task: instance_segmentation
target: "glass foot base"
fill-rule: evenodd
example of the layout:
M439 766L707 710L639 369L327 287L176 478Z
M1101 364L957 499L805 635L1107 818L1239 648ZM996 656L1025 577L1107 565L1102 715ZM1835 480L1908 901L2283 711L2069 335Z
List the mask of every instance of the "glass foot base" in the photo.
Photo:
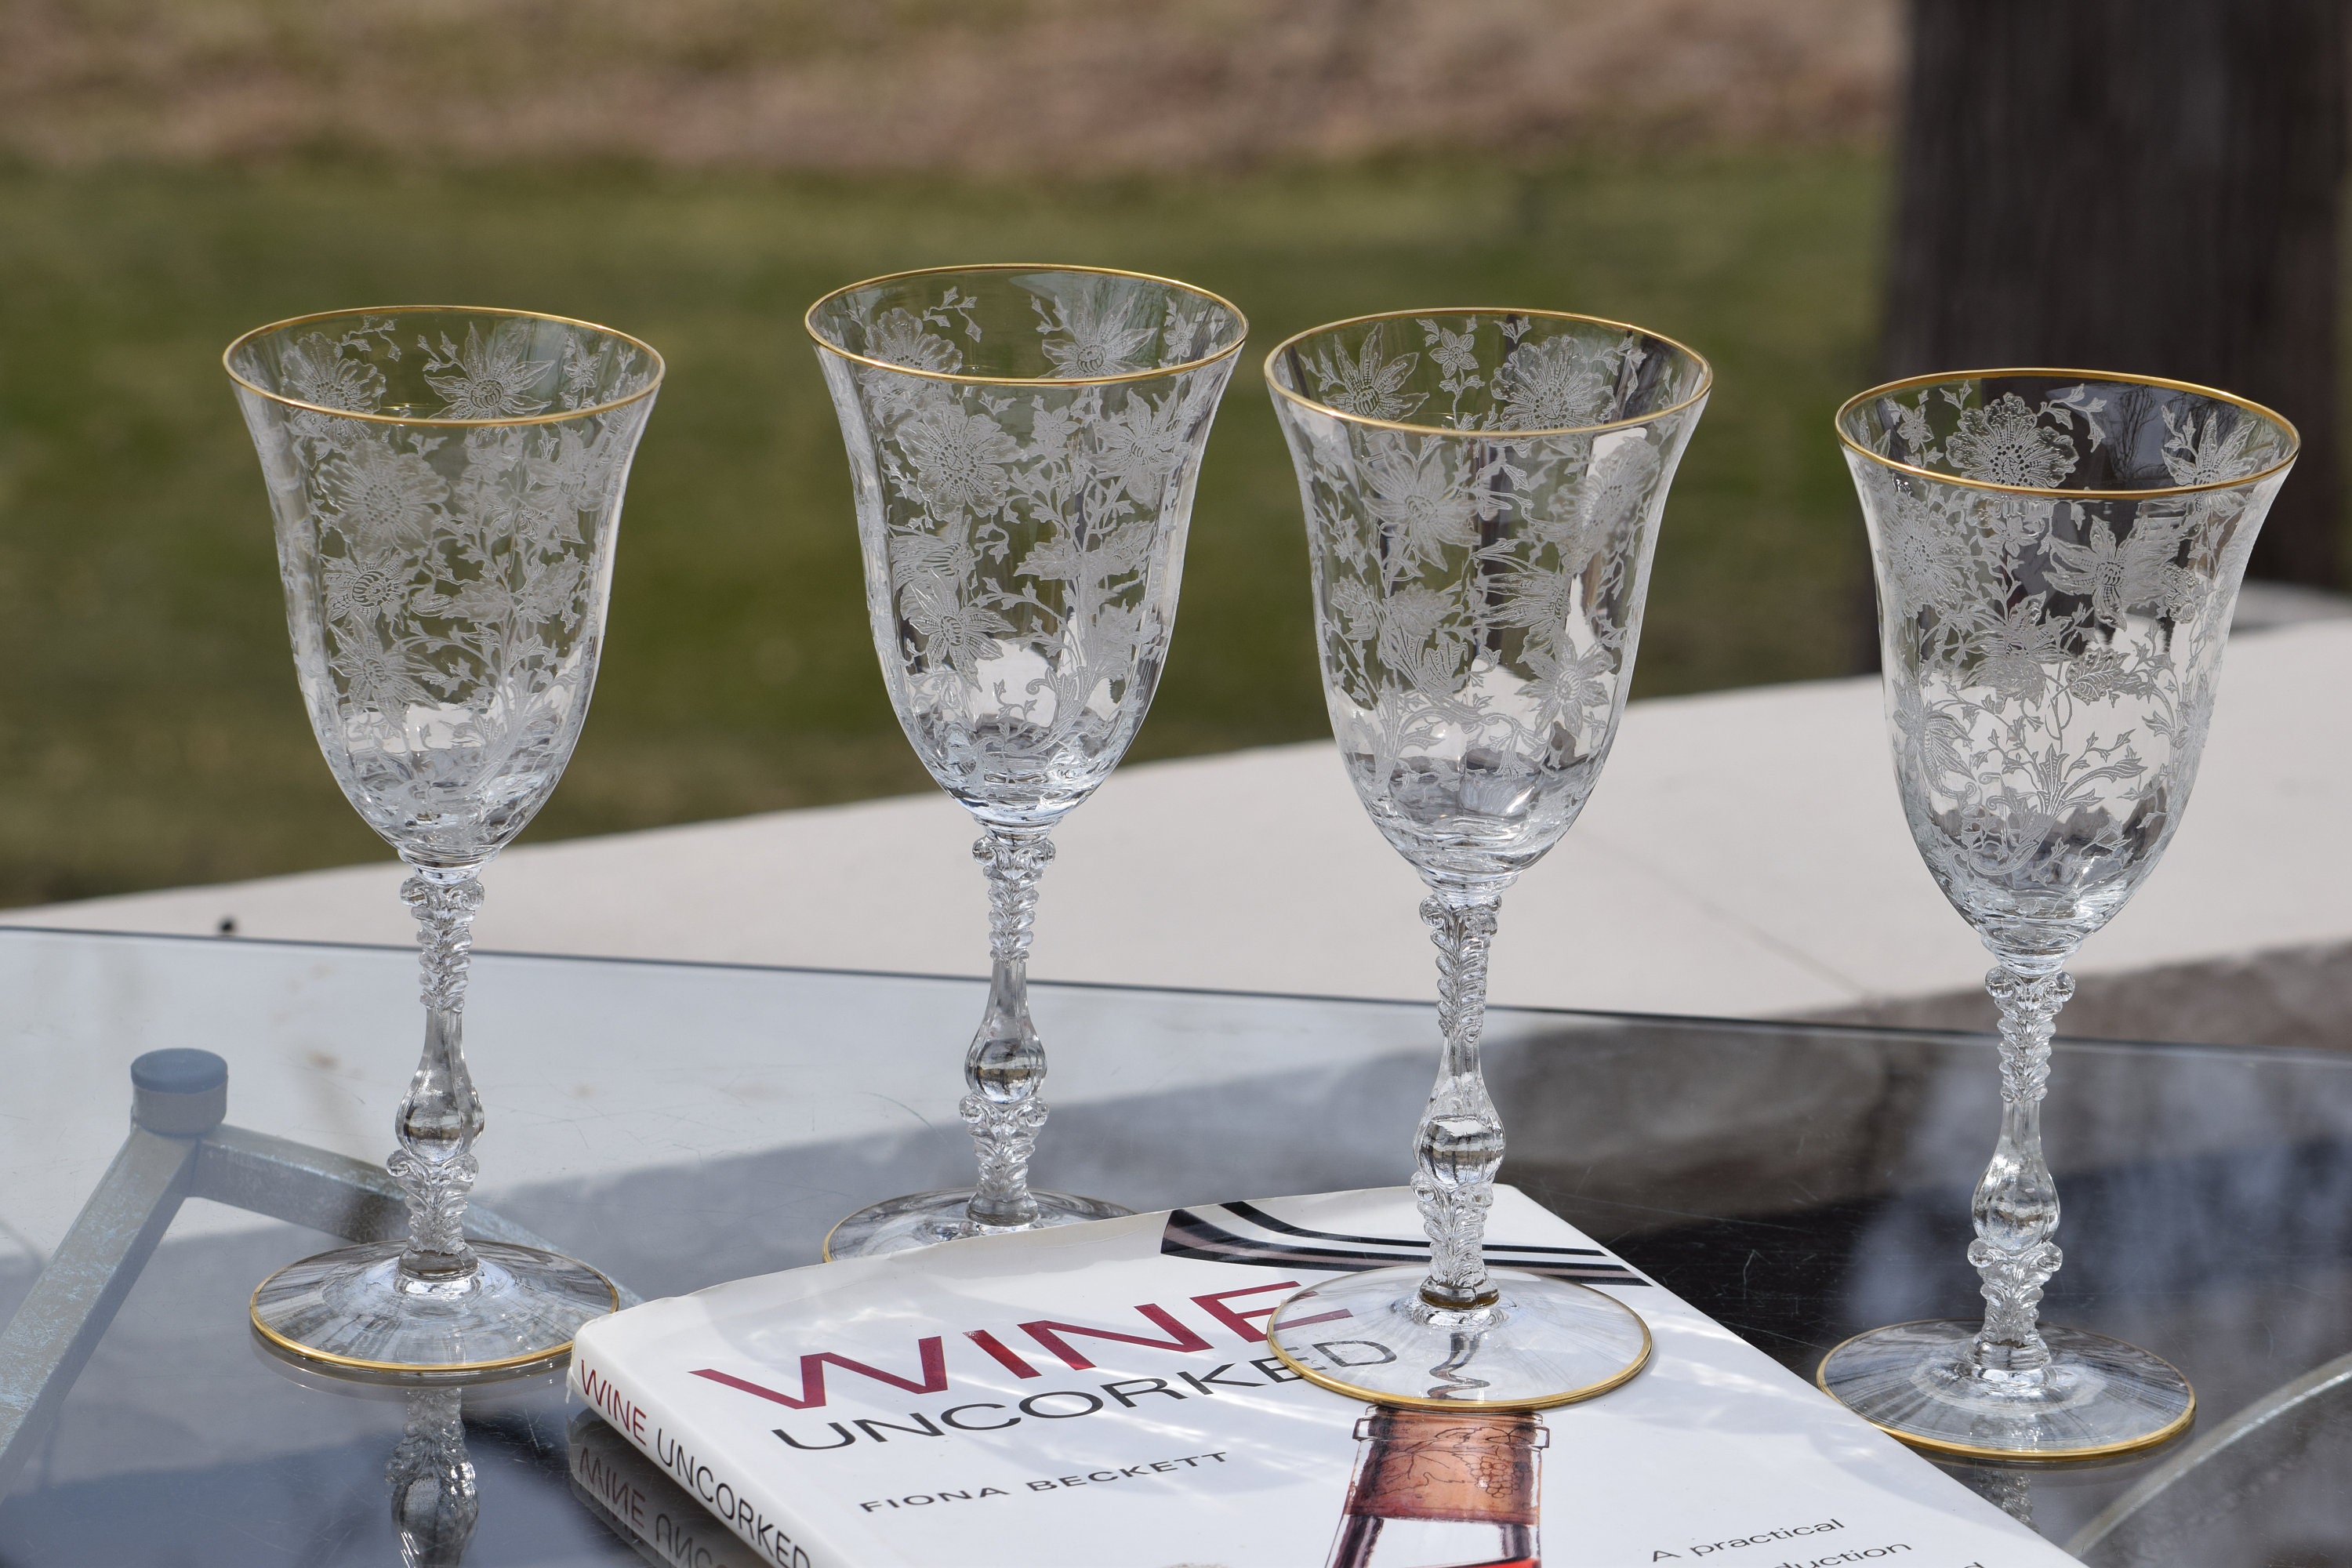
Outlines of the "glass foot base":
M1637 1313L1611 1297L1583 1286L1509 1270L1490 1273L1502 1296L1494 1307L1466 1313L1429 1309L1419 1299L1424 1268L1377 1268L1300 1290L1285 1300L1266 1325L1268 1342L1283 1363L1318 1385L1369 1402L1410 1407L1497 1411L1538 1409L1593 1397L1626 1383L1645 1365L1653 1348L1649 1331Z
M823 1257L827 1261L901 1252L971 1236L1051 1227L1087 1221L1129 1215L1135 1211L1103 1200L1033 1189L1040 1216L1029 1226L1004 1227L974 1226L965 1213L974 1192L971 1188L901 1195L855 1212L837 1224L824 1240Z
M445 1374L504 1371L558 1360L568 1352L579 1325L618 1309L617 1291L601 1273L572 1258L541 1249L486 1241L472 1242L480 1267L462 1280L401 1287L397 1264L404 1244L395 1241L351 1247L303 1259L268 1277L255 1291L250 1309L254 1328L277 1350L322 1366L378 1373Z
M1957 1320L1906 1323L1873 1331L1842 1342L1822 1360L1816 1379L1823 1390L1875 1426L1909 1444L1941 1453L1995 1458L2080 1459L2125 1454L2161 1444L2187 1428L2194 1415L2195 1396L2188 1382L2168 1363L2127 1342L2086 1331L2044 1325L2040 1331L2053 1357L2042 1380L2032 1386L2005 1385L1988 1381L1974 1370L1972 1349L1979 1322Z

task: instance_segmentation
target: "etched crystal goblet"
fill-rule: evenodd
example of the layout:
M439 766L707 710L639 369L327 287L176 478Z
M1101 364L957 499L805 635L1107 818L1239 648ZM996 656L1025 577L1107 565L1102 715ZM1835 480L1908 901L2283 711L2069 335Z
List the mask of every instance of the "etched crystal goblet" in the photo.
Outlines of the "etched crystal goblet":
M2081 942L2112 918L2153 869L2184 812L2205 741L2235 597L2253 539L2297 452L2296 432L2276 414L2227 394L2154 378L2077 370L2021 369L1943 374L1859 394L1834 418L1873 542L1886 708L1898 789L1912 836L1937 885L1997 959L1986 983L1999 1013L2002 1111L1996 1152L1973 1197L1976 1239L1968 1251L1987 1306L1982 1319L1908 1323L1866 1332L1832 1349L1818 1371L1823 1388L1881 1427L1922 1447L1957 1454L2059 1458L2120 1453L2161 1442L2188 1426L2195 1400L2181 1374L2158 1357L2116 1339L2037 1322L2042 1289L2060 1267L2058 1200L2039 1128L2055 1016L2074 988L2063 965Z
M411 868L401 892L419 922L425 1028L422 1060L396 1116L389 1170L407 1197L410 1237L308 1258L266 1279L251 1303L256 1328L279 1348L329 1365L391 1371L478 1372L551 1359L567 1351L578 1323L614 1310L614 1287L587 1265L535 1247L467 1240L462 1223L485 1118L462 1052L461 1024L480 872L547 800L570 757L586 713L602 644L622 494L664 367L643 342L591 323L488 308L417 307L322 313L263 327L236 340L224 354L268 483L299 681L324 758L352 806Z
M1710 366L1685 346L1625 323L1540 310L1452 310L1391 313L1319 327L1278 345L1265 364L1299 481L1309 538L1317 635L1328 710L1344 764L1373 823L1429 885L1421 910L1437 948L1442 1065L1418 1131L1415 1186L1432 1248L1431 1267L1376 1269L1301 1290L1281 1305L1266 1330L1275 1352L1317 1384L1386 1405L1528 1410L1602 1393L1636 1373L1650 1353L1646 1325L1615 1299L1578 1284L1485 1267L1483 1230L1506 1141L1479 1063L1488 954L1503 891L1566 834L1588 799L1613 740L1631 678L1656 533L1671 480L1710 391ZM1342 1368L1324 1363L1314 1346L1344 1316L1347 1336L1382 1345L1390 1360Z
M1181 282L1101 268L1008 265L925 269L854 284L818 300L806 317L840 419L854 479L872 627L885 680L901 724L926 768L983 828L973 850L987 880L991 914L992 986L966 1061L962 1114L977 1147L977 1186L896 1197L850 1215L827 1238L829 1258L895 1251L967 1235L1041 1227L1130 1212L1102 1200L1031 1188L1026 1172L1047 1110L1038 1096L1046 1061L1027 1005L1026 966L1039 877L1053 854L1050 829L1108 777L1144 719L1167 652L1201 455L1247 323L1228 301Z

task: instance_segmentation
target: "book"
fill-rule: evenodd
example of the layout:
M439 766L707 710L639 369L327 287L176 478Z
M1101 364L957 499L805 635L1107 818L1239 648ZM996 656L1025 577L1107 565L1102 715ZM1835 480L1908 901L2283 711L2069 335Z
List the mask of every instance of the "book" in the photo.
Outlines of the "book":
M1707 1563L1712 1568L2058 1568L2073 1560L1515 1190L1497 1186L1486 1238L1490 1265L1576 1279L1625 1300L1651 1325L1655 1352L1632 1383L1592 1401L1524 1415L1381 1411L1310 1383L1273 1356L1259 1327L1289 1291L1334 1272L1427 1261L1412 1191L1399 1188L1197 1206L784 1271L643 1305L584 1326L574 1348L570 1387L621 1437L776 1568L1535 1568L1544 1552L1587 1568ZM1316 1352L1335 1365L1381 1352L1378 1342L1339 1323Z

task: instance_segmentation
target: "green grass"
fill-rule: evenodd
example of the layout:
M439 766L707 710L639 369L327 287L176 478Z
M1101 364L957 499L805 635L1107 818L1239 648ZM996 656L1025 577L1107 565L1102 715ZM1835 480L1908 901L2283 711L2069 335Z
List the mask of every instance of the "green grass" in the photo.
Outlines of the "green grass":
M1279 336L1338 315L1413 305L1528 303L1636 320L1712 356L1719 383L1671 499L1640 659L1637 697L1843 672L1851 663L1864 553L1826 420L1866 365L1883 185L1879 162L1854 152L1569 165L1531 173L1445 165L1045 187L551 172L429 175L348 166L237 173L0 173L0 900L23 902L267 873L381 857L316 756L291 677L260 477L217 360L236 331L280 316L344 305L434 301L514 304L612 322L660 346L671 371L634 473L596 709L568 777L530 837L542 839L929 787L886 707L864 617L845 459L799 316L815 294L867 273L963 259L1086 260L1179 275L1237 300L1255 331L1205 458L1174 652L1136 758L1203 752L1322 734L1296 490L1255 363Z

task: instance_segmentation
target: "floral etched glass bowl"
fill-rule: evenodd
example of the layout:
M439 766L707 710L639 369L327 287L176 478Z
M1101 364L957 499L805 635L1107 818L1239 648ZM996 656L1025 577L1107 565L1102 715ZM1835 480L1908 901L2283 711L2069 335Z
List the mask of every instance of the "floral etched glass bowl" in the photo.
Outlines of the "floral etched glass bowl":
M1421 910L1437 949L1441 1067L1417 1136L1415 1184L1433 1253L1429 1268L1385 1268L1313 1286L1286 1300L1267 1326L1270 1345L1310 1380L1386 1405L1524 1410L1597 1394L1637 1373L1651 1348L1646 1327L1626 1305L1571 1279L1486 1268L1482 1235L1506 1142L1479 1065L1487 961L1504 891L1565 836L1588 800L1613 742L1632 676L1653 554L1672 478L1706 402L1712 371L1696 353L1640 327L1559 312L1495 310L1399 312L1319 327L1276 347L1265 368L1292 456L1306 514L1318 650L1330 721L1344 766L1373 823L1430 889ZM1318 1352L1333 1315L1389 1353L1378 1363L1335 1367Z
M664 370L660 356L634 338L584 322L507 310L418 307L327 313L265 326L236 341L224 355L268 483L298 679L322 755L352 806L411 868L402 892L419 922L426 1034L418 1069L394 1123L399 1147L387 1163L408 1200L410 1237L305 1258L265 1280L252 1303L255 1325L269 1342L312 1362L373 1371L471 1373L560 1357L580 1322L614 1308L614 1287L593 1268L541 1247L467 1240L462 1225L484 1118L460 1042L471 924L483 895L478 874L553 793L583 724L602 647L623 493Z
M2145 1448L2186 1428L2195 1404L2187 1381L2158 1356L2109 1337L2038 1322L2042 1289L2060 1267L2059 1205L2039 1126L2055 1017L2074 988L2063 965L2145 881L2180 824L2205 742L2235 598L2257 531L2298 450L2294 429L2270 410L2207 387L2106 372L2027 369L1946 374L1875 388L1847 402L1834 422L1871 531L1889 735L1905 817L1930 874L1997 960L1986 982L2000 1016L2003 1114L1996 1151L1972 1202L1984 1316L1876 1329L1836 1347L1819 1370L1824 1388L1884 1428L1920 1446L1966 1455L2081 1458Z
M975 1187L904 1195L859 1210L832 1233L828 1257L893 1251L961 1236L1066 1223L1128 1212L1097 1199L1031 1188L1026 1172L1046 1110L1037 1096L1046 1061L1027 1006L1026 964L1039 877L1053 854L1050 829L1108 779L1143 721L1167 655L1201 456L1247 324L1223 299L1173 280L1084 267L992 266L932 269L856 283L816 301L806 317L841 422L854 480L873 637L888 691L908 739L936 780L983 828L974 850L990 887L992 991L968 1056L961 1113L974 1138L980 1174Z

